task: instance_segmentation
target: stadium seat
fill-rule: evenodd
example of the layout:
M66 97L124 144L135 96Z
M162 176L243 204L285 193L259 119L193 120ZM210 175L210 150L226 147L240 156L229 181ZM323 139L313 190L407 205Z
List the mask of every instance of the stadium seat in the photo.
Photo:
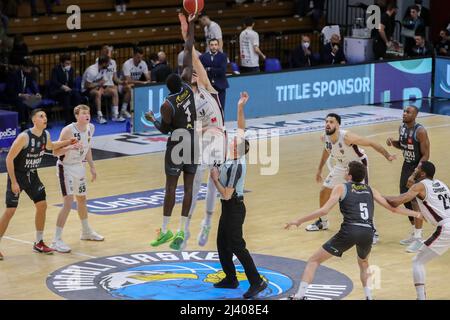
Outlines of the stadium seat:
M233 73L234 74L240 74L240 70L238 64L235 62L230 62Z
M282 69L279 59L275 58L267 58L265 61L265 72L274 72L281 71Z

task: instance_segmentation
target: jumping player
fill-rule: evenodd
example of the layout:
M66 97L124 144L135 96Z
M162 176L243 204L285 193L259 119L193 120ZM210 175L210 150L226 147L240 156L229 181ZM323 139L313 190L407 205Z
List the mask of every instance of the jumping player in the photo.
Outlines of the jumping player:
M86 202L87 182L84 161L89 164L92 180L90 181L95 181L97 175L92 156L91 146L95 127L90 122L90 108L85 105L79 105L73 109L77 121L63 128L60 134L60 141L74 137L79 141L81 148L75 151L69 147L63 148L53 152L54 155L59 157L57 164L57 175L59 179L63 200L63 206L60 211L57 219L55 235L51 247L55 250L61 253L68 253L72 249L62 241L62 232L70 212L75 195L76 197L78 213L82 224L81 240L103 241L104 237L92 230L88 222L88 214Z
M192 192L193 182L197 167L197 159L194 159L198 145L194 140L195 132L195 124L197 117L194 94L191 87L192 75L192 51L194 40L194 25L195 15L189 16L189 26L188 36L184 46L185 51L183 64L184 66L181 77L175 74L171 74L166 80L166 84L170 92L160 109L162 117L161 122L155 122L155 127L165 134L171 133L167 143L165 158L166 190L164 202L162 227L157 230L157 238L150 244L155 247L173 240L169 247L175 250L180 250L182 244L185 238L186 225L192 201ZM180 227L178 231L175 235L167 227L169 223L173 208L175 204L175 195L177 183L182 170L184 174L184 195L181 214ZM180 150L180 146L186 146L186 139L190 140L191 147L188 155L184 154L185 150ZM153 113L147 113L146 118L151 122L153 117ZM182 159L176 159L177 156L182 157Z
M360 272L360 277L367 300L372 300L371 290L367 285L370 274L368 273L369 263L368 259L371 250L374 230L373 226L374 208L374 200L387 209L393 212L420 217L420 213L404 209L394 208L382 197L378 191L363 183L367 174L367 167L358 161L351 161L345 174L347 182L345 183L336 185L332 190L331 195L325 204L319 209L310 214L290 222L286 224L285 229L289 229L292 226L299 226L305 222L326 215L339 202L340 210L343 216L344 220L338 233L334 236L310 257L303 274L300 286L297 293L288 299L295 300L305 299L306 292L309 285L313 280L317 268L324 262L334 256L341 257L343 253L356 246L357 255Z
M33 123L33 127L19 134L11 147L6 158L6 163L8 174L7 180L6 201L6 209L0 220L0 241L16 211L20 194L23 189L35 204L36 210L35 220L36 232L36 241L33 246L33 251L46 254L52 254L53 250L46 245L43 240L43 233L45 224L47 204L45 188L39 178L37 169L40 165L46 149L56 151L61 148L69 146L74 149L78 149L80 146L75 138L71 138L63 141L53 143L50 138L50 135L46 129L47 123L46 113L40 109L34 109L31 114L31 119ZM1 253L0 254L0 260L4 259Z
M409 202L416 199L423 218L436 228L435 232L422 245L413 260L413 277L418 300L426 300L425 285L425 277L426 279L425 265L432 260L444 254L450 247L450 191L448 186L440 180L434 178L436 170L434 164L428 161L423 161L414 171L408 180L407 187L410 187L408 191L396 197L385 197L388 202L393 206L398 206Z
M408 179L417 167L420 162L429 160L430 154L430 142L425 128L420 124L415 122L419 111L416 106L407 106L403 112L403 123L399 128L399 139L395 140L388 138L386 142L388 146L392 146L403 151L404 160L401 173L400 184L400 193L405 193L408 191L407 184ZM403 245L408 245L406 252L417 252L422 245L422 229L423 221L409 217L409 219L413 229L409 237L399 242ZM419 210L415 199L404 204L406 208L410 209Z
M334 113L329 113L325 120L325 134L323 138L325 145L316 175L316 181L319 183L323 181L322 176L322 169L330 156L336 163L323 183L323 186L320 192L320 205L322 207L326 203L330 196L332 189L337 185L345 182L345 173L349 162L354 161L362 162L367 168L368 164L368 158L364 151L360 146L367 146L371 147L381 154L389 161L393 161L396 157L388 152L379 144L373 141L355 134L347 130L340 130L341 121L341 117ZM329 228L329 223L327 217L323 217L307 227L306 231L314 231L325 230ZM376 243L379 238L375 230L373 242ZM368 184L368 176L365 176L365 183Z

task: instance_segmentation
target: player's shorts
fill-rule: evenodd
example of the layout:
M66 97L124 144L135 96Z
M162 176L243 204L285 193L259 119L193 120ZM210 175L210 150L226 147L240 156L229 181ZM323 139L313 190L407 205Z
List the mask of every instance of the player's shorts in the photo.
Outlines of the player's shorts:
M36 170L25 172L16 171L15 173L17 182L18 182L21 191L25 191L31 200L35 203L46 200L46 195L45 188L39 178L38 174ZM20 193L16 195L12 192L11 185L11 181L8 174L7 182L6 197L6 208L17 208L19 199Z
M347 182L346 179L347 168L337 165L332 168L332 169L324 181L323 186L327 188L332 189L336 186ZM360 161L366 166L367 169L368 169L368 162L366 158L365 158ZM369 180L368 174L368 170L367 170L367 174L366 176L365 183L368 184Z
M322 246L324 250L334 256L341 257L343 253L347 251L354 246L356 246L358 257L362 259L366 259L371 251L373 239L374 232L372 227L367 227L355 225L347 224L342 224L339 232L335 235L328 241Z
M182 172L190 174L195 174L197 169L198 164L198 160L195 162L194 157L195 151L189 156L187 158L188 161L186 162L183 161L183 150L179 153L176 151L180 151L178 149L174 150L177 145L178 144L168 143L165 154L165 171L166 175L171 176L179 176Z
M57 167L57 175L59 179L61 192L63 196L71 195L84 196L86 195L87 191L86 171L84 165L64 165L58 162Z
M450 247L450 221L448 221L448 222L442 225L437 227L435 232L424 242L424 246L425 245L436 253L440 255L443 255Z

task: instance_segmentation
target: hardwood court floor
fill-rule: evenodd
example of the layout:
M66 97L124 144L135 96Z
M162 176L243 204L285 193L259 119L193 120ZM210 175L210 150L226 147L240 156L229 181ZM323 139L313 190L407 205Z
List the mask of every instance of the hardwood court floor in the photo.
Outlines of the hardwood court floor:
M306 260L317 248L337 231L341 222L341 216L336 208L330 215L331 230L317 233L306 233L303 226L297 230L283 231L284 223L300 214L305 214L317 208L320 185L315 183L315 172L322 150L319 137L321 132L280 138L280 165L278 174L271 176L261 176L257 165L249 165L245 188L252 191L246 195L247 215L245 226L245 236L250 252ZM19 209L1 243L1 251L6 257L0 264L0 299L62 299L46 288L46 276L60 267L86 259L123 253L171 250L166 246L155 249L148 246L162 220L162 208L129 212L121 214L103 216L91 214L90 221L93 228L107 238L103 243L84 242L79 240L80 225L76 212L72 212L64 231L64 240L72 247L73 253L44 256L31 252L31 242L34 238L34 211L30 200L22 193ZM408 254L398 242L409 233L410 227L406 217L393 215L376 205L376 223L381 239L373 249L370 262L381 269L380 289L374 290L374 299L415 299L415 291L412 282L411 260L414 254ZM163 153L153 154L97 161L98 181L89 184L89 197L94 198L160 188L164 186L163 163ZM450 185L450 150L448 140L450 133L450 117L432 116L419 120L427 127L431 142L431 159L437 166L437 177ZM398 160L391 164L369 148L371 185L387 195L397 195L402 156L397 150ZM427 266L427 293L429 299L450 299L450 290L447 285L450 281L450 251ZM61 202L55 167L40 169L40 176L46 186L49 203L45 236L47 243L52 241L58 208L53 205ZM364 296L360 285L355 253L352 249L340 259L335 258L324 264L343 273L352 279L355 288L346 299L360 299ZM388 135L396 137L399 121L351 128L354 132L371 137L383 145ZM216 228L219 216L217 207L210 242L203 249L196 244L196 237L203 214L205 202L200 200L191 227L191 239L186 250L215 250ZM180 205L176 205L171 223L173 229L178 228ZM1 176L0 193L3 197L5 191L6 173ZM424 236L428 237L433 231L429 224L425 224ZM3 199L0 209L4 209Z

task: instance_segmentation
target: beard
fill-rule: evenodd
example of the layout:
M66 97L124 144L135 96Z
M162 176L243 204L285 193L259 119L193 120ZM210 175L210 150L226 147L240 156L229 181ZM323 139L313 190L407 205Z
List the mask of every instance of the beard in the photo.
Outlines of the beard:
M332 129L327 130L327 128L325 131L326 135L331 136L329 135L333 135L336 131L336 128Z

